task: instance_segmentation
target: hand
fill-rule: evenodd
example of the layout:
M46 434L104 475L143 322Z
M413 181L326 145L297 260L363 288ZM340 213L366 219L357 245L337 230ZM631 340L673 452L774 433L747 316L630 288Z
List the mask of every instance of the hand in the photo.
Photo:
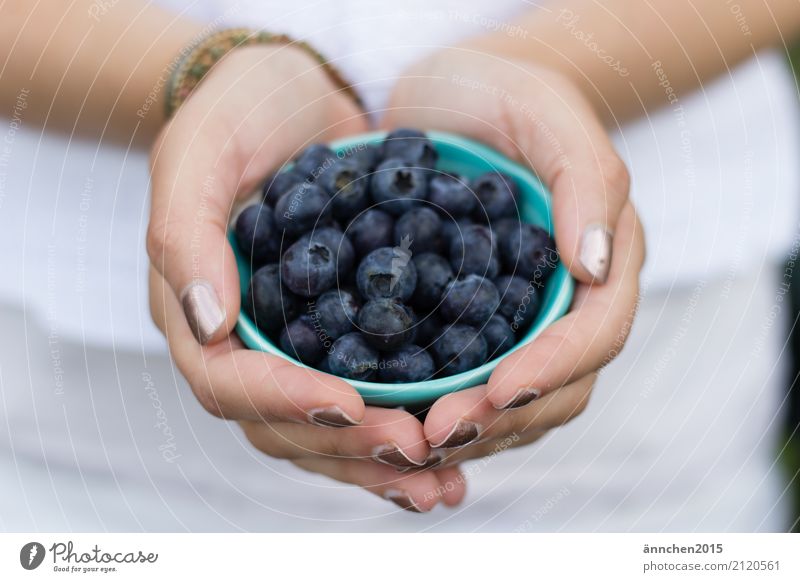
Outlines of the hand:
M510 61L464 47L442 50L408 70L394 89L383 123L388 128L406 126L449 131L477 139L534 168L553 193L555 239L562 259L578 282L571 312L544 331L535 341L505 358L491 375L488 384L442 397L432 406L425 420L424 430L431 447L449 449L448 463L535 441L552 428L565 423L585 409L599 369L619 353L628 334L638 299L638 279L644 257L643 232L628 197L629 176L594 112L578 90L563 77L529 62Z
M242 48L230 54L211 72L163 130L152 150L152 208L146 244L151 261L150 296L153 319L166 336L173 358L203 407L218 417L240 421L246 435L256 447L270 455L293 460L297 465L365 488L410 509L428 510L441 500L455 504L463 494L463 486L443 488L443 482L457 479L457 469L402 475L392 466L423 465L430 453L420 422L405 411L369 408L348 383L327 374L298 367L278 357L246 349L232 332L240 307L240 287L235 261L225 235L233 205L251 194L267 174L308 144L366 130L365 118L350 99L337 90L316 63L303 52L289 47Z

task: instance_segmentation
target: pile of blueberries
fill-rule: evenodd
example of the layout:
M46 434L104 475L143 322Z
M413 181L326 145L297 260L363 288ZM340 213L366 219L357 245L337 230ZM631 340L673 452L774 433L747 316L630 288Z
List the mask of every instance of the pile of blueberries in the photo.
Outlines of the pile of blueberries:
M544 229L519 221L518 188L511 177L493 171L470 180L437 168L438 151L423 131L399 128L378 144L363 144L338 154L320 143L306 148L292 163L266 180L262 202L245 208L234 223L239 248L251 261L253 272L243 306L263 334L277 342L285 353L308 365L344 378L392 383L416 382L469 371L509 350L536 317L543 285L559 261L554 243Z

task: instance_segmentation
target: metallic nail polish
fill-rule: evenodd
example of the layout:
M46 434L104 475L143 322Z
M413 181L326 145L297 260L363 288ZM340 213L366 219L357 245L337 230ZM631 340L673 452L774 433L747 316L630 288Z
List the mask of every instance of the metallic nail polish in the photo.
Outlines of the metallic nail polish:
M311 423L319 426L336 428L357 426L361 423L353 419L348 415L339 407L334 405L330 407L313 409L308 412L308 418Z
M408 493L404 491L395 489L389 489L384 493L383 497L388 500L394 503L405 510L417 513L424 513L424 511L418 507Z
M479 437L481 430L480 425L464 419L460 419L453 427L450 432L440 443L431 445L434 448L451 448L464 446L474 441Z
M612 235L603 225L595 224L589 226L585 229L582 237L580 253L580 261L583 266L596 281L603 283L606 281L610 267L612 251Z
M531 403L539 398L541 394L539 390L527 388L520 388L511 399L501 406L495 407L502 410L521 408Z
M204 280L196 280L189 284L181 294L181 303L189 326L196 339L201 345L205 345L214 335L224 322L225 316L224 312L220 305L216 292L211 284Z
M421 467L424 463L417 462L410 458L399 446L392 442L375 447L372 456L375 461L395 467L402 468Z

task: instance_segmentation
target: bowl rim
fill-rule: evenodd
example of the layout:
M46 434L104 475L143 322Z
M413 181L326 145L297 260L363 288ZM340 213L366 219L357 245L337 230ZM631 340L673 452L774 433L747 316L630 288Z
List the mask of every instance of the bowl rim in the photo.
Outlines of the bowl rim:
M561 276L560 281L549 301L538 314L535 322L522 339L509 350L476 368L456 375L418 382L392 384L340 378L352 386L366 399L377 401L409 403L437 398L445 394L476 385L476 380L486 379L502 360L531 342L548 327L568 311L574 292L574 280L561 262L558 269L564 269L566 276ZM552 234L552 195L538 177L529 169L485 145L469 138L445 132L431 130L424 133L436 144L448 144L480 157L496 170L510 175L517 180L531 184L546 204L548 224L543 226ZM249 347L286 359L303 368L318 370L299 361L284 352L263 336L242 307L238 316L236 329L243 342ZM338 151L360 144L376 143L386 136L386 131L372 131L334 140L328 144L331 149ZM236 243L230 232L231 242Z

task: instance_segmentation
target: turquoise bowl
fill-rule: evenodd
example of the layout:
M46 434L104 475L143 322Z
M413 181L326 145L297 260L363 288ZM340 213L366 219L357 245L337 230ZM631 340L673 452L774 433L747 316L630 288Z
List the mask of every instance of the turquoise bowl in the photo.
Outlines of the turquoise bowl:
M477 368L457 375L423 382L399 384L387 384L346 379L370 405L390 406L419 405L429 403L446 394L485 383L498 363L509 354L532 341L545 329L568 311L574 291L574 282L564 265L560 263L545 285L540 310L535 320L514 348ZM513 177L520 188L521 220L544 227L552 233L551 196L539 179L528 169L480 143L452 134L430 131L428 135L439 151L438 169L463 175L470 179L488 171L500 171ZM300 366L307 367L286 354L257 328L243 309L239 316L236 329L243 342L250 348L285 358ZM345 152L361 144L381 142L385 135L383 131L349 137L330 144L334 151ZM230 238L236 257L242 292L246 293L251 273L250 260L240 252L231 232Z

